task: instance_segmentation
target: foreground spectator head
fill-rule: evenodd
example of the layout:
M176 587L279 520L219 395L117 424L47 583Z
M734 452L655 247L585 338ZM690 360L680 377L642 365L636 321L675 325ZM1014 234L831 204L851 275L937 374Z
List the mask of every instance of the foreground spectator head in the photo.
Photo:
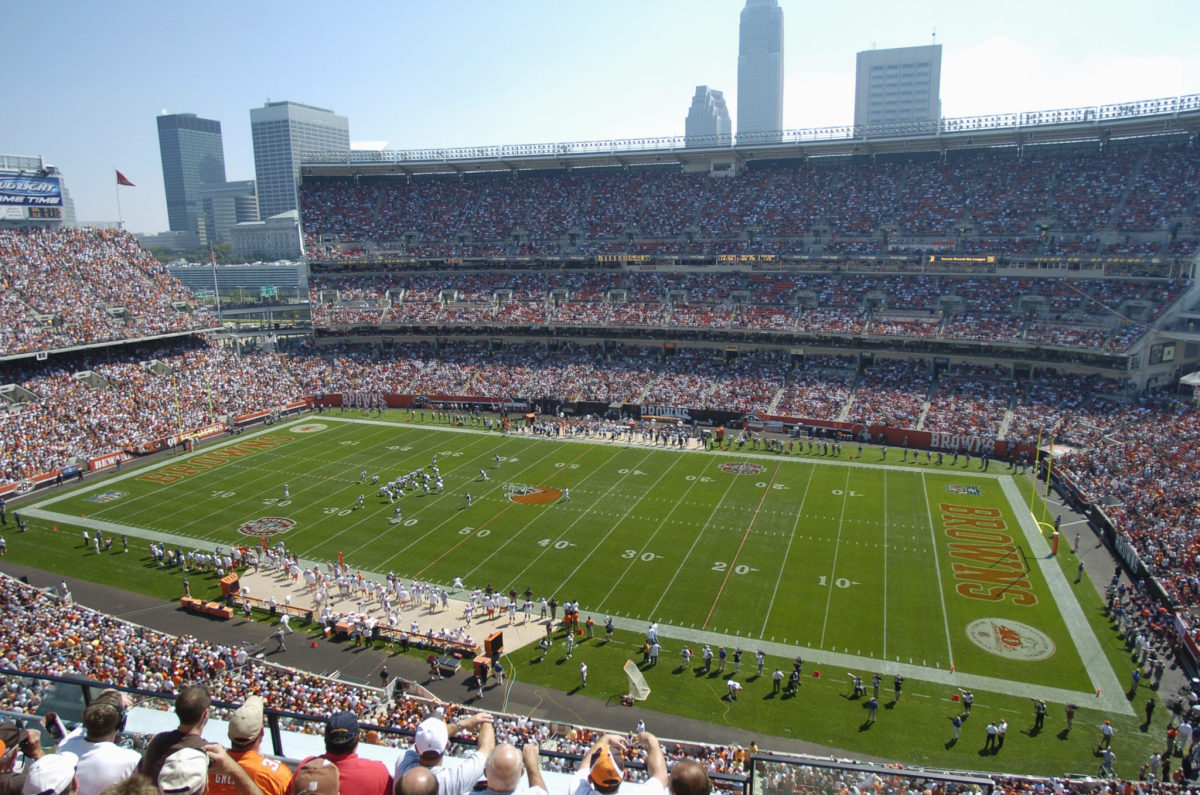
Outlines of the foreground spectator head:
M609 744L603 742L589 756L587 761L590 765L588 778L593 789L603 795L607 795L617 791L624 777L624 772L617 755L613 754Z
M427 767L417 766L407 771L395 783L395 795L438 795L438 782L435 776Z
M255 694L247 697L244 703L230 715L228 729L228 734L232 748L236 751L247 750L257 745L262 736L264 721L263 709L264 705L263 699Z
M708 795L711 788L710 780L704 768L699 764L690 760L684 760L675 764L669 775L669 791L674 795Z
M297 770L293 780L292 792L296 795L338 795L340 783L339 768L332 762L322 757L316 757L303 763Z
M62 795L78 792L78 785L75 774L78 757L69 753L45 754L36 760L28 767L22 791L23 795Z
M485 772L488 788L494 792L501 793L511 792L516 789L520 781L523 769L521 752L514 746L508 743L501 743L496 746L488 757L485 766Z
M155 783L149 778L141 774L135 774L127 779L110 785L101 791L99 795L157 795L159 790Z
M206 752L193 748L183 748L168 756L164 762L157 779L160 792L170 795L193 795L204 792L207 786L210 760Z
M340 711L330 716L327 722L324 738L327 753L336 754L346 754L353 753L357 746L359 738L359 724L354 712Z
M84 710L82 717L82 722L87 738L93 741L111 740L124 722L124 713L111 703L93 703Z
M207 720L209 708L211 701L208 689L200 685L191 685L182 689L175 703L175 711L182 727L200 726Z
M419 725L414 738L414 747L423 761L439 759L443 756L447 748L449 740L448 726L443 719L435 716L425 720Z

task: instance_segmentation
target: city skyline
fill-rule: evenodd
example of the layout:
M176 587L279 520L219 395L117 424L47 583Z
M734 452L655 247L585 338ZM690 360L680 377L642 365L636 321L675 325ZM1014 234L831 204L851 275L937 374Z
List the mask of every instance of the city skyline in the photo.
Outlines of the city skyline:
M120 189L125 226L136 233L168 229L155 116L186 111L222 123L228 180L255 178L249 111L269 100L287 100L336 110L349 119L354 140L382 140L399 149L683 135L686 100L699 84L723 91L732 117L737 111L738 21L746 0L617 0L601 9L534 0L510 7L473 0L441 6L351 2L335 16L317 2L298 2L291 13L215 0L204 16L189 15L187 7L137 2L104 7L71 0L55 5L18 4L4 14L14 31L38 30L41 36L15 35L9 49L16 61L38 65L7 85L6 97L15 110L0 120L0 153L41 156L62 170L83 222L117 220L114 167L138 186ZM857 51L928 44L934 29L943 47L941 110L948 117L1104 104L1200 92L1200 59L1187 39L1200 17L1200 7L1180 0L1153 2L1134 18L1114 3L1048 5L1016 0L1002 16L940 0L912 9L872 1L855 8L809 7L782 0L787 51L782 127L788 129L852 123ZM165 38L161 30L185 31Z

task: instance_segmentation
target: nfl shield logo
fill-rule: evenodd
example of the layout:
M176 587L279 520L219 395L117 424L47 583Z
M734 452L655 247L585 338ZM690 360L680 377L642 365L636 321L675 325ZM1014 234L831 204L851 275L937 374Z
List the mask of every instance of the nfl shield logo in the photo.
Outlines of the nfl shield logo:
M955 484L947 484L946 488L949 493L960 495L977 496L981 495L982 491L978 486Z

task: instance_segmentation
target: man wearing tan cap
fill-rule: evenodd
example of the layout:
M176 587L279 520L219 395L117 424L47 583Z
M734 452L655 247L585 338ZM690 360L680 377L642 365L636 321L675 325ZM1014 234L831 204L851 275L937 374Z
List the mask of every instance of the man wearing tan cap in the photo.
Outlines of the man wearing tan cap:
M228 733L231 747L229 754L250 777L265 795L287 795L292 778L292 771L279 761L262 756L259 750L264 732L263 700L255 694L247 697L242 705L229 716ZM208 792L217 795L231 795L236 792L234 783L230 777L222 773L210 771Z
M338 767L331 761L323 757L315 757L305 762L297 769L290 792L296 795L340 795L340 779Z

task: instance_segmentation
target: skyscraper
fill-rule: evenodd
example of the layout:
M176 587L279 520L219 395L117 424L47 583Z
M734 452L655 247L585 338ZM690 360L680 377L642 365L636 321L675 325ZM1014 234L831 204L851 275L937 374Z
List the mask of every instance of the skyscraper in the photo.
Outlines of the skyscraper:
M224 183L226 178L221 127L220 122L197 117L195 113L161 114L157 121L164 186L170 231L199 233L201 212L199 191L202 186Z
M875 128L882 134L891 126L936 122L941 117L940 90L941 45L932 45L862 51L857 56L854 125ZM894 131L901 133L907 131L902 128Z
M318 152L349 152L348 119L326 109L285 101L265 103L262 108L254 108L250 112L260 219L265 219L283 212L298 209L297 184L301 159L307 154Z
M254 180L243 180L207 186L199 190L199 198L204 219L207 238L209 243L224 243L230 241L230 228L235 224L259 220Z
M748 0L740 15L739 38L737 111L737 132L739 143L779 142L783 125L783 12L776 0Z
M732 127L723 92L703 86L697 86L685 122L685 145L690 147L695 146L729 146L732 141Z

